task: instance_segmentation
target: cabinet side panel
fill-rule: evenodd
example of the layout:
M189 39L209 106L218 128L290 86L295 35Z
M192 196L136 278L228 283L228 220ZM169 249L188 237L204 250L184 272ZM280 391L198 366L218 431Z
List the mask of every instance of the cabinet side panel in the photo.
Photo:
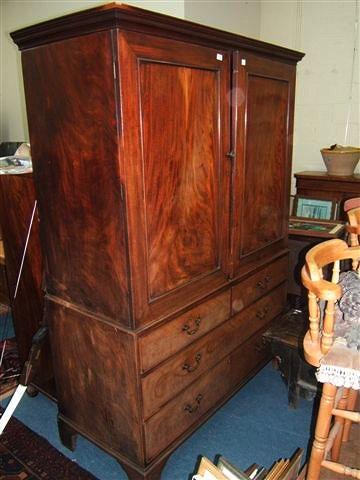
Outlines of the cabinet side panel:
M109 32L102 32L48 45L24 52L22 57L31 145L41 222L42 247L46 257L46 288L49 293L125 324L129 324L128 292L126 260L126 248L121 195L121 186L118 163L116 95L115 97L111 36Z
M136 385L135 344L133 337L117 328L76 310L61 305L46 298L45 317L49 324L56 380L58 387L59 412L80 431L91 439L95 439L98 444L109 451L136 461L142 462L141 433L141 424L139 416L139 404Z

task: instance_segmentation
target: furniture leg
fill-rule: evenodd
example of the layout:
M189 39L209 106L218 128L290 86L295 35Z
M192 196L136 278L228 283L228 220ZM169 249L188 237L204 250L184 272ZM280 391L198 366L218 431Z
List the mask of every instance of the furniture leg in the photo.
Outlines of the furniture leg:
M356 390L350 389L348 400L347 409L352 411L356 409L356 405L358 397L358 392L360 391ZM350 420L346 419L344 423L344 426L342 440L343 442L347 442L349 439L351 424L352 423Z
M28 385L26 392L28 396L30 396L32 398L36 397L38 395L39 391L34 385Z
M299 373L300 365L300 358L297 351L291 351L291 359L289 367L288 393L288 401L289 407L296 409L298 405L300 390L298 382Z
M68 425L65 421L63 421L61 417L58 417L58 426L59 434L62 444L67 448L72 451L75 451L76 445L77 434L73 428Z
M334 440L333 445L331 451L331 460L337 462L339 459L340 453L343 434L344 424L344 419L340 417L336 417L335 422L336 428L337 426L338 431ZM338 403L337 408L339 409L346 410L347 408L349 392L349 388L343 388L342 395Z
M336 393L337 389L334 385L328 384L324 384L317 419L314 438L309 463L307 475L307 480L318 480L320 473L321 463L323 459L326 444L330 428L331 420L332 416L331 412L334 407Z

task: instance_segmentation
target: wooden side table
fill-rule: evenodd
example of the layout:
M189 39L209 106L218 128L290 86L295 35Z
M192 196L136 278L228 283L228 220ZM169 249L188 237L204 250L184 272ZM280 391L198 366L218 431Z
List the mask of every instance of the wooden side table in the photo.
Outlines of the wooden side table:
M295 173L296 183L296 190L298 195L303 196L321 199L330 199L339 202L339 219L346 220L346 216L343 210L343 204L346 199L360 196L360 174L355 174L351 176L339 176L329 175L325 172L319 171L304 171L302 172Z
M27 359L31 346L32 338L38 329L42 321L43 309L43 294L41 286L42 280L42 258L39 235L39 221L36 213L34 220L23 267L22 274L18 287L16 299L13 298L24 247L28 231L29 224L35 200L35 191L32 174L0 175L0 219L5 257L6 271L10 297L12 316L21 367ZM53 380L52 365L49 342L47 341L42 351L39 370L34 381L35 388L48 394L51 398L55 398L55 388Z
M291 216L289 226L289 249L290 253L289 258L288 287L288 294L298 296L302 296L306 294L301 282L301 270L305 262L305 256L308 250L320 242L334 238L344 238L345 232L345 224L340 221L319 221L329 225L334 225L336 232L332 233L323 232L319 231L305 230L290 228L292 223L296 223L296 218L292 218ZM309 224L317 222L311 219L306 219L305 222ZM343 227L339 225L343 223Z
M5 258L3 243L2 239L0 239L0 303L5 305L9 305L9 300L8 289L6 273Z

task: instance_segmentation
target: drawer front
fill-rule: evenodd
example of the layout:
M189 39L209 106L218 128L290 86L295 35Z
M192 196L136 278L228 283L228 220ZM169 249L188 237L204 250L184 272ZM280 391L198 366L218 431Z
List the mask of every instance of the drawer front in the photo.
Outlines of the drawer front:
M224 359L211 370L206 373L187 389L166 405L155 415L148 420L145 424L146 454L148 462L190 428L201 422L201 418L226 397L232 393L237 385L244 381L255 368L267 358L267 351L262 344L261 336L255 335Z
M164 363L146 376L142 378L142 384L144 417L147 418L154 413L165 403L186 387L207 370L215 365L222 359L270 321L282 311L286 292L284 284L255 303L184 350Z
M230 289L190 310L184 314L150 332L145 334L139 338L139 346L142 371L147 370L191 343L196 339L200 337L228 318L230 314Z
M274 287L287 279L288 271L288 255L277 260L260 271L236 285L232 289L232 314L236 314L242 310L247 306L274 288Z

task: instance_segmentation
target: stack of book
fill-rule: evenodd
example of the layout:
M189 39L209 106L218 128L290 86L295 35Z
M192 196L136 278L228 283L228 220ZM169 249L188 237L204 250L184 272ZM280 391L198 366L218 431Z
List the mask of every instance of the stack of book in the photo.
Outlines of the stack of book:
M240 470L225 459L224 457L220 456L215 464L205 457L202 456L197 473L192 480L301 480L305 478L305 467L300 474L300 469L303 450L298 448L290 459L280 458L269 469L257 464L253 464L245 470Z

